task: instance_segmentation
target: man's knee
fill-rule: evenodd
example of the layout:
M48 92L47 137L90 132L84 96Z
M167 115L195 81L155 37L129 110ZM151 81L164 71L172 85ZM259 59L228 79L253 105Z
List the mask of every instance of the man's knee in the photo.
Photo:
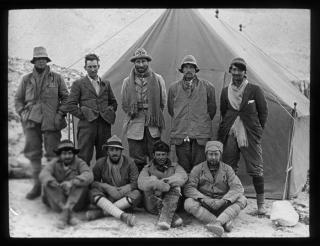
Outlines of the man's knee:
M200 206L200 203L195 200L192 198L187 198L184 203L184 207L185 211L189 212L187 213L195 214L198 210Z
M241 195L235 203L239 205L241 209L244 209L247 205L247 198L243 195Z
M127 195L130 199L131 200L132 206L138 206L136 205L140 203L142 199L142 195L140 191L138 190L134 190L132 191Z

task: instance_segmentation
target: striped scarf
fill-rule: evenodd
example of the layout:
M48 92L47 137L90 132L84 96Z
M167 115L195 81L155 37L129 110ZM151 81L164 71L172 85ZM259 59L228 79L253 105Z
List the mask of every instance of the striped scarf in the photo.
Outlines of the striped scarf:
M162 103L162 93L161 86L159 82L156 77L155 73L149 68L146 78L147 80L147 88L148 108L146 121L146 125L151 126L159 127L161 129L165 129L165 124L164 117L162 111L164 109L164 105ZM129 79L129 86L125 89L129 91L125 94L129 96L123 100L123 104L128 106L130 114L137 114L138 110L138 105L137 94L135 86L135 80L136 72L134 67L130 70Z

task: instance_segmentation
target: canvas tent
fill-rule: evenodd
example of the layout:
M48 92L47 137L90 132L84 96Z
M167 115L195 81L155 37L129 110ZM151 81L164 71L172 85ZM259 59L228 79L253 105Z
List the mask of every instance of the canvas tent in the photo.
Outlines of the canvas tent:
M231 78L227 71L230 61L235 57L243 57L248 63L248 78L250 82L261 86L266 96L269 109L269 116L265 129L262 143L265 173L265 189L266 197L278 199L283 197L284 192L289 197L295 195L305 183L309 166L309 100L303 95L290 83L290 79L286 74L275 62L260 51L240 33L232 29L221 20L213 17L209 24L197 10L185 9L168 9L158 19L114 64L102 77L110 81L115 95L119 104L116 121L112 128L112 134L122 135L124 113L121 107L121 98L120 93L123 80L128 74L133 64L129 60L137 48L144 47L153 58L150 64L153 70L163 76L168 90L170 84L180 78L181 74L178 70L182 59L185 55L192 54L197 59L200 70L198 76L209 81L214 85L216 92L217 111L212 124L214 133L211 139L216 139L220 116L219 106L221 89L229 84ZM255 194L250 177L246 173L245 166L241 158L239 176L245 188L246 195L251 197ZM165 141L169 141L171 121L166 108L165 115L166 128L161 138ZM296 110L297 117L292 117L291 113L295 101L297 105ZM288 166L290 177L286 177ZM124 143L127 148L127 143L124 137Z

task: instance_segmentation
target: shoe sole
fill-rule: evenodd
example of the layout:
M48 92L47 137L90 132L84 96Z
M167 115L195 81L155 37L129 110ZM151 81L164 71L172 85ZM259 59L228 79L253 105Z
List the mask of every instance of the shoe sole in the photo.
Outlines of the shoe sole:
M219 237L221 237L223 235L224 231L223 227L218 226L214 225L206 225L206 228L210 231L212 232Z

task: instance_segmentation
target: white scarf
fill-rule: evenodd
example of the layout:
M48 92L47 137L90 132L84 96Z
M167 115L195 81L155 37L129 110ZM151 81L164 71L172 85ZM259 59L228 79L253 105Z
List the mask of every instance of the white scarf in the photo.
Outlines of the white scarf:
M248 83L249 82L245 79L239 87L236 87L236 86L232 84L232 80L228 87L228 99L231 105L235 110L239 111L242 100L243 95L245 88ZM233 135L237 140L238 146L241 147L247 147L248 145L246 130L242 121L238 115L233 124L229 132L229 135Z

